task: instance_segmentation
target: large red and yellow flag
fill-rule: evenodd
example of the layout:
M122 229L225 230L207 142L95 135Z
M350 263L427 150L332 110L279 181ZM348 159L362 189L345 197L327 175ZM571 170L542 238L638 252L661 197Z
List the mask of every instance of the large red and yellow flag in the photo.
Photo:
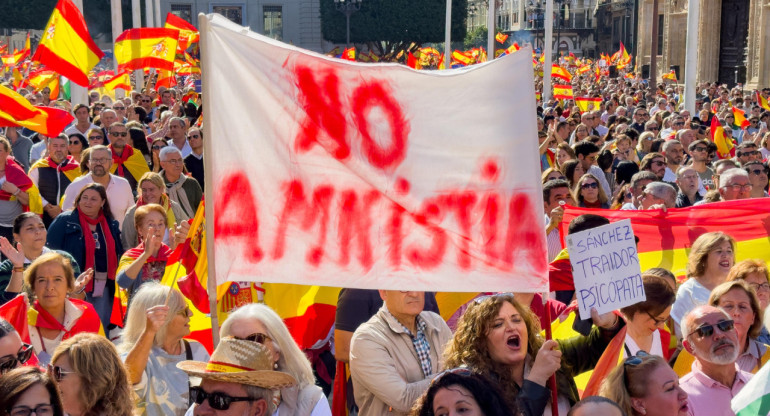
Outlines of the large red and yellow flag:
M120 88L127 92L131 90L131 85L130 74L127 72L122 72L103 83L104 87L109 90L114 90Z
M182 51L185 51L189 45L199 40L199 33L196 27L185 20L169 12L166 17L166 21L164 27L170 29L174 29L179 31L177 48Z
M575 101L581 113L588 111L593 111L598 110L601 104L602 99L599 97L576 97Z
M715 115L712 119L710 132L711 136L711 140L717 147L717 154L720 159L730 158L735 156L735 146L732 140L725 136L723 127Z
M147 68L153 68L173 71L179 35L179 31L175 29L161 28L137 28L124 31L115 41L114 54L119 66L119 71L129 71Z
M67 78L72 82L82 86L88 86L88 72L98 64L104 54L94 42L90 35L82 14L78 8L69 0L59 0L49 20L38 46L32 59L43 64Z
M567 82L571 82L572 77L571 75L567 70L556 64L552 64L552 70L551 74L552 78L558 78L563 80Z
M742 129L744 129L750 126L750 122L747 119L744 111L737 108L733 106L730 106L734 116L734 123Z
M4 86L0 86L0 127L9 126L18 126L25 127L49 137L57 135L63 131L65 127L73 121L74 117L67 111L51 107L38 107L34 106L25 98L16 92Z
M3 65L8 66L17 66L29 57L31 48L30 41L30 35L28 32L26 39L25 46L22 50L18 50L14 49L14 52L8 55L2 56L2 61Z
M770 111L770 104L769 104L767 99L766 99L761 95L759 91L758 91L754 94L756 94L756 100L759 105L764 109Z
M554 93L554 98L559 99L565 100L569 100L573 99L573 90L571 85L554 85L553 89Z

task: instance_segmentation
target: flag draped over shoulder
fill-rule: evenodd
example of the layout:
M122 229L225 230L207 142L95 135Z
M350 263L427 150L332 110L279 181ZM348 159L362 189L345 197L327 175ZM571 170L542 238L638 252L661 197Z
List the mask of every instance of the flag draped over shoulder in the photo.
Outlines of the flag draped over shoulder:
M128 71L147 68L153 68L173 71L174 60L176 55L179 31L175 29L159 28L137 28L124 31L115 41L114 55L118 63L119 71Z
M9 126L18 126L25 127L49 137L56 136L63 131L65 127L73 121L74 117L67 111L51 107L34 106L25 98L16 92L6 87L0 85L0 127Z
M666 214L659 210L634 211L589 209L566 206L561 228L563 234L571 220L582 214L596 214L606 217L612 222L623 219L630 218L635 235L639 238L638 248L640 265L642 271L655 267L661 267L670 270L677 276L684 276L690 248L697 237L706 232L722 231L733 237L737 243L735 252L737 261L754 258L770 258L770 247L768 240L770 233L770 225L767 221L767 209L762 199L747 199L741 200L711 203L706 205L675 209L668 209Z
M39 44L32 59L43 64L69 79L70 81L82 86L88 86L88 73L100 61L104 54L94 42L90 35L82 14L78 8L69 0L59 0L47 24Z
M527 138L536 134L535 111L529 100L510 100L510 96L534 96L530 50L459 70L419 72L397 64L360 64L321 56L248 31L216 14L200 18L204 84L211 86L205 103L213 108L230 108L225 112L209 112L203 129L219 132L222 142L206 149L206 169L213 177L207 210L215 231L211 261L215 263L217 283L245 281L375 289L404 289L467 292L472 280L474 290L543 292L548 285L537 145ZM436 102L441 102L451 119L431 117ZM518 131L512 141L510 131Z

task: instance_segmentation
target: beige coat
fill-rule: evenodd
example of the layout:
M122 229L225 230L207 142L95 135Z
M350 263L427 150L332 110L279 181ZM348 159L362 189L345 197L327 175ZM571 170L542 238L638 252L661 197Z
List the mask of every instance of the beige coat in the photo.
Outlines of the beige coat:
M416 352L410 336L405 332L403 326L385 310L384 305L369 321L361 325L355 332L351 340L350 357L350 366L356 402L361 416L394 415L406 415L417 400L428 388L432 377L425 378ZM433 375L443 371L443 349L452 337L451 331L440 315L425 311L418 316L427 323L425 331L431 349L430 353Z

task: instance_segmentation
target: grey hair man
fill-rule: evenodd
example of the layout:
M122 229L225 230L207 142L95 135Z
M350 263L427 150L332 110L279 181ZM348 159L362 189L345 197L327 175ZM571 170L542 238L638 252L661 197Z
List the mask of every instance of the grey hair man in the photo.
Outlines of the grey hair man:
M173 145L181 152L183 158L184 158L191 154L193 150L188 141L187 136L187 125L184 119L179 117L173 117L169 120L168 131L168 136L171 140Z
M667 183L661 182L650 182L645 188L642 196L640 209L644 210L651 209L666 209L675 207L677 191L674 187Z

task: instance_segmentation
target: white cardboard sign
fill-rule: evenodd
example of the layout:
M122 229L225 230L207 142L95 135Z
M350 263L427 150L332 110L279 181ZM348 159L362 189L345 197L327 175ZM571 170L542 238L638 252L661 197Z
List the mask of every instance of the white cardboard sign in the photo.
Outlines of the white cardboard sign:
M581 319L589 319L591 308L595 307L600 314L608 312L646 300L633 230L629 218L603 226L566 236L566 242L572 267L577 300Z

